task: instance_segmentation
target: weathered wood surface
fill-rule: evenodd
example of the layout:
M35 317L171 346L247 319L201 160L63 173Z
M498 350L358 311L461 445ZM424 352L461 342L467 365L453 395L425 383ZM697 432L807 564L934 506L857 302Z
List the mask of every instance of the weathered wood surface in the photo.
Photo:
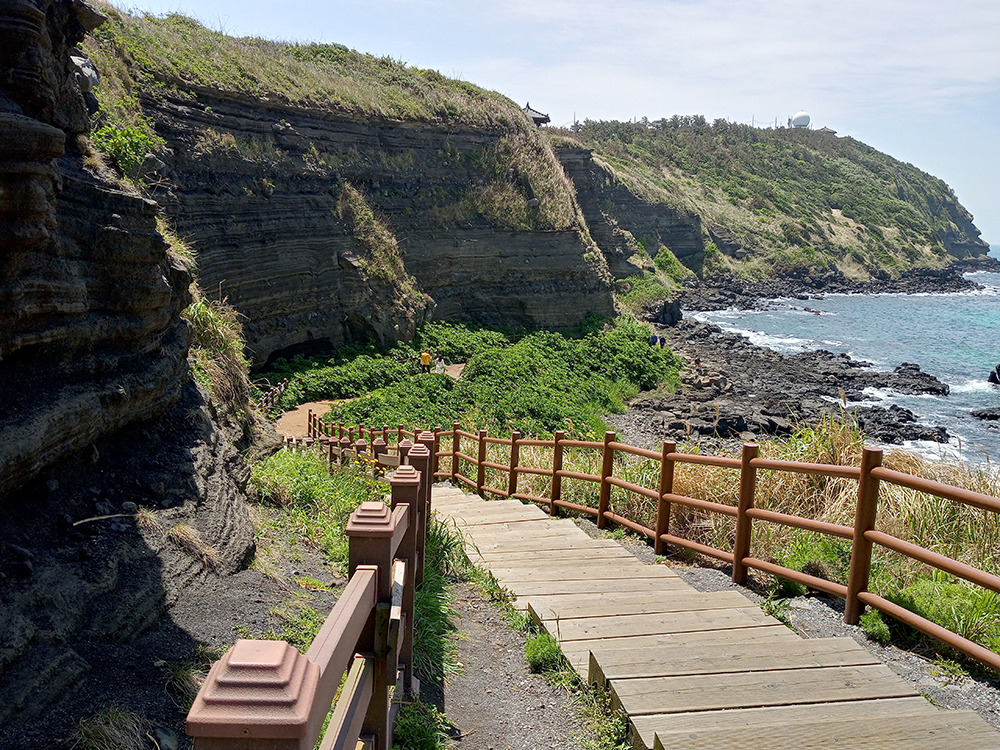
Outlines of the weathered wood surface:
M912 750L980 750L1000 748L1000 734L971 711L939 711L850 638L802 639L736 591L697 592L665 566L644 564L612 540L593 539L571 521L551 517L546 510L515 500L485 501L439 485L434 491L433 506L439 515L453 520L465 536L468 559L485 568L516 597L515 606L527 610L558 640L569 663L584 677L610 688L613 701L628 713L633 746L644 749L679 750L723 749L794 750L889 748Z

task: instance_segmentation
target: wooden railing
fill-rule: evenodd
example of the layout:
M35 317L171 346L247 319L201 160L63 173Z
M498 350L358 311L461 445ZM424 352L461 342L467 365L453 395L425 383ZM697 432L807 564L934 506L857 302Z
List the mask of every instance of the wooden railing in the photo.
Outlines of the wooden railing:
M376 502L364 502L352 515L345 531L349 539L349 582L305 655L283 641L240 639L211 670L187 717L187 733L193 737L196 750L313 749L339 688L341 693L320 746L322 750L355 748L359 740L370 750L387 750L391 745L393 720L399 699L420 689L413 671L414 588L422 581L426 525L430 510L431 452L420 442L396 447L406 461L391 476L391 506Z
M269 410L277 404L287 387L289 383L287 378L281 382L272 386L270 385L258 401L258 406L265 411Z
M508 438L490 437L484 429L475 433L463 430L457 422L450 431L422 432L419 437L432 453L431 476L467 487L483 497L490 495L540 503L556 516L561 508L592 516L600 529L612 522L647 537L660 555L669 544L730 563L734 582L745 584L750 568L781 577L846 600L844 622L857 625L866 604L1000 671L1000 655L868 591L874 544L1000 594L1000 577L875 529L880 483L885 482L991 512L1000 514L999 498L882 468L882 449L865 448L860 467L773 460L759 457L757 444L744 444L741 459L679 452L675 442L664 442L659 452L616 442L616 432L606 432L603 442L570 440L559 430L551 440L525 439L516 431ZM756 508L758 470L848 479L858 482L855 519L853 527ZM849 575L846 585L750 556L754 521L781 525L852 541ZM739 492L732 505L675 494L673 473L677 464L691 464L739 472ZM733 548L721 549L671 533L671 509L675 504L735 519ZM393 436L418 437L403 428L351 428L329 425L311 416L311 434L347 443L367 438L386 447ZM614 512L611 506L612 487L649 499L657 508L653 528ZM617 457L623 455L656 461L659 465L657 487L645 487L614 476ZM600 452L601 474L589 474L563 469L564 452L571 448ZM570 502L562 498L562 483L565 478L599 485L597 507ZM548 497L519 492L519 478L525 475L539 475L551 480ZM525 466L521 461L521 449L532 445L550 451L547 466ZM507 464L487 460L489 446L501 446L509 456ZM486 469L501 473L506 479L504 488L486 485ZM450 458L450 471L439 470L440 458Z

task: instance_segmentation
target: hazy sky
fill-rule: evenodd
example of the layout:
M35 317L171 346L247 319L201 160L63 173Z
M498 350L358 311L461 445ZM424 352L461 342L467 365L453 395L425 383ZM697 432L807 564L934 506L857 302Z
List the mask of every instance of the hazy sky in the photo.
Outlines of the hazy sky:
M287 0L263 3L227 0L117 0L120 7L157 13L180 12L234 35L289 40L330 42L427 68L498 91L549 114L556 125L569 125L576 119L619 119L695 114L741 122L784 122L797 110L810 112L814 127L828 126L944 179L973 214L984 239L1000 246L1000 201L994 189L1000 169L1000 0L703 0L427 0Z

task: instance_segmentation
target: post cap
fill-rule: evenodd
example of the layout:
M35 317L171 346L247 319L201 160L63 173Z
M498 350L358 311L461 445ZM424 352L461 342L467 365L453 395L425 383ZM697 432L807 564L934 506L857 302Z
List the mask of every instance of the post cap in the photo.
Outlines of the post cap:
M350 537L372 538L377 537L391 537L394 530L394 524L390 508L381 502L367 501L362 503L352 514L346 528L346 534Z
M429 458L430 454L429 449L425 445L418 443L411 448L408 454L409 458Z
M305 737L319 678L319 667L284 641L240 639L213 667L204 685L197 695L187 718L187 733L194 737L285 739Z
M420 481L420 472L414 467L408 464L404 464L397 467L390 478L390 484L392 487L399 486L418 486Z

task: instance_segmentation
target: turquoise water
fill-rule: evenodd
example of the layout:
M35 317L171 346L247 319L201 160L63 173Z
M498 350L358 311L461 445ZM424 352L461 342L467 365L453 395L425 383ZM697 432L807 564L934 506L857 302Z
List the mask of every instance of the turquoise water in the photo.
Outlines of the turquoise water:
M1000 424L978 420L968 413L975 408L1000 407L1000 387L987 383L987 375L1000 361L1000 273L975 273L967 276L985 287L984 291L935 295L836 295L805 301L789 299L774 300L770 310L693 313L693 317L745 335L754 343L786 354L816 349L849 353L853 358L870 362L876 369L889 370L904 362L914 362L952 387L949 396L905 396L891 392L867 391L868 403L885 406L896 403L913 411L922 423L943 425L952 436L951 444L915 443L908 447L929 455L950 454L971 462L1000 465Z

